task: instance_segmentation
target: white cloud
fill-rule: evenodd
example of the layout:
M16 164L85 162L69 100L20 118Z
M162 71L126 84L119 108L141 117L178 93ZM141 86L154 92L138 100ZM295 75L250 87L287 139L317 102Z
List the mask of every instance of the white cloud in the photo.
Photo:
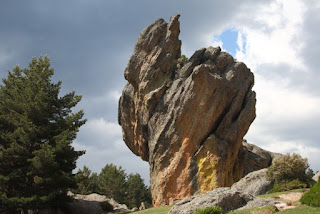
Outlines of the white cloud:
M278 140L277 142L269 144L264 146L264 148L270 151L275 151L279 152L283 154L290 153L295 153L299 154L303 157L307 157L310 165L313 170L316 171L320 169L320 165L319 160L320 149L316 147L305 146L305 142L289 141L284 141Z
M256 81L256 85L255 89L257 92L257 115L262 118L270 120L282 120L288 122L290 121L293 122L305 119L310 119L320 115L319 107L320 105L320 98L312 96L309 94L302 91L297 88L293 88L289 87L288 80L281 77L275 77L272 79L266 79L262 74L256 74L255 77Z
M219 46L222 50L222 51L226 51L227 50L223 49L223 42L220 40L216 38L213 38L213 40L211 44L211 46L215 47Z
M116 137L121 137L122 135L121 128L117 123L106 121L106 120L102 118L98 118L96 119L92 119L88 121L87 122L81 129L81 130L83 133L87 133L90 137L94 137L93 136L99 139L99 140L104 139L106 139Z
M108 121L103 118L96 118L89 120L82 128L81 126L81 131L76 139L73 144L76 150L86 150L86 154L80 157L77 163L77 169L81 168L85 165L89 167L93 171L99 173L102 168L108 163L112 163L118 166L122 166L126 171L128 173L139 173L144 179L147 185L149 182L149 178L148 163L144 161L139 157L138 157L131 152L123 141L121 127L117 123Z
M237 43L239 47L236 53L236 57L239 61L243 61L255 73L255 84L254 89L257 93L257 118L251 126L246 137L248 141L271 151L284 153L289 152L296 152L303 156L308 158L312 168L316 170L320 168L317 158L320 154L320 150L314 136L309 136L310 132L314 135L315 130L320 127L317 125L320 118L320 97L316 96L305 90L305 86L306 80L299 79L306 74L312 75L312 72L306 63L301 52L309 41L304 36L304 27L307 8L303 1L295 0L291 1L279 0L274 0L267 6L258 7L247 16L243 13L239 14L233 24L238 29L238 36ZM225 27L226 30L232 25L229 23Z
M240 20L236 25L240 32L246 36L246 44L245 53L243 48L237 51L236 56L237 59L245 62L250 68L255 69L262 63L271 63L275 64L280 63L286 63L291 65L300 70L306 70L301 59L297 57L299 52L303 46L303 41L298 41L294 40L297 34L301 32L303 17L305 11L305 7L301 1L296 0L290 1L278 0L270 3L269 6L260 8L256 13L252 14L250 18L254 20ZM259 24L254 25L248 24L248 22L255 22Z
M122 92L118 90L113 90L108 92L108 97L110 97L113 101L118 102Z

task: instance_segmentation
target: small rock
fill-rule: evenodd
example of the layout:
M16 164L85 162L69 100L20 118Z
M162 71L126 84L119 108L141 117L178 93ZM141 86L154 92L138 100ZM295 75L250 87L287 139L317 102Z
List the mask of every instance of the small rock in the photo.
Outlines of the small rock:
M136 207L135 207L130 210L133 212L140 210Z
M312 179L317 182L319 181L320 171L318 171L315 176L314 175Z
M146 208L145 204L143 203L145 202L141 202L141 204L139 208L139 210L145 210Z

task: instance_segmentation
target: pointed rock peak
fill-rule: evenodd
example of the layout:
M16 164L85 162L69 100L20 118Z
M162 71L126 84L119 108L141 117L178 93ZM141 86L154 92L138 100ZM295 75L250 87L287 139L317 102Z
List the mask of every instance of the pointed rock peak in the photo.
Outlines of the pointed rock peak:
M154 206L163 205L184 197L199 193L203 193L221 186L230 186L250 171L250 164L246 164L248 154L242 143L243 138L255 117L255 94L252 90L254 78L250 70L242 63L236 62L231 55L218 48L209 47L196 51L189 61L181 56L181 42L178 37L180 32L179 15L173 15L168 23L160 19L144 29L140 34L133 53L125 70L125 78L129 81L124 89L119 102L119 122L123 130L123 139L132 152L150 163L150 178L153 201ZM258 168L263 168L268 166L258 164ZM268 160L263 163L269 164Z

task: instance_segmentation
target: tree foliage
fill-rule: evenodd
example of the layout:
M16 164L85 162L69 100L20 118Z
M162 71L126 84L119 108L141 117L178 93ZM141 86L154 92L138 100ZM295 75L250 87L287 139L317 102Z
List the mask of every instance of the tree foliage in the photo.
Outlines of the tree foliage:
M309 167L308 161L306 158L302 158L300 155L293 153L292 155L288 154L282 156L276 159L273 163L268 169L267 173L267 177L274 182L272 189L268 192L277 192L286 191L294 189L310 187L315 183L312 179L313 174L314 174L312 170L307 168Z
M209 207L196 210L194 213L195 214L222 214L223 212L222 208L218 206L212 206L214 207Z
M102 170L98 176L97 173L91 173L91 171L88 167L84 166L82 170L81 168L76 175L77 185L78 183L78 188L73 190L76 193L82 194L86 194L97 193L105 195L106 197L115 199L118 203L122 203L126 204L130 208L139 207L143 201L146 205L150 205L152 202L150 189L144 184L144 181L139 174L132 174L127 175L125 171L122 167L118 167L112 164L107 164Z
M116 166L112 164L106 164L106 165L101 171L99 175L98 182L100 193L107 196L107 197L115 199L118 203L124 203L125 201L126 189L126 174L124 170L121 166L119 167Z
M307 205L320 207L320 181L318 181L310 190L310 191L305 193L301 198L300 200L303 204L307 204Z
M74 186L75 182L72 171L76 166L76 161L85 151L75 151L71 144L75 138L80 126L84 124L83 115L83 111L72 113L72 108L81 100L81 96L75 95L75 91L59 97L61 82L56 83L52 83L51 78L54 73L54 69L50 67L50 59L46 56L38 59L34 58L29 64L29 68L22 69L18 66L14 67L13 71L8 73L8 77L3 80L3 85L0 86L0 185L0 210L8 210L13 212L18 208L23 210L32 209L37 209L47 205L54 206L59 206L64 202L67 189Z
M129 174L127 178L127 183L126 200L126 204L131 208L136 207L138 208L141 204L141 202L147 203L147 204L151 203L151 195L143 180L139 174Z
M99 191L98 186L98 177L97 173L92 173L90 169L86 166L84 166L82 170L81 168L75 176L76 181L78 186L77 189L74 190L75 193L82 194L86 195L87 194L97 193Z
M299 155L294 153L291 156L288 152L288 154L282 156L276 159L273 163L268 169L267 174L268 178L275 181L288 180L292 180L297 178L302 179L304 179L306 175L306 170L307 170L309 166L307 158L303 158Z

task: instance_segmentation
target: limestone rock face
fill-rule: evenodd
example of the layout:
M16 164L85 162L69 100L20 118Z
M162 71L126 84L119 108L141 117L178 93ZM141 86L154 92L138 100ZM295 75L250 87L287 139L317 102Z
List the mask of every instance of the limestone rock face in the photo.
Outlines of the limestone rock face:
M254 82L254 76L244 63L235 61L231 55L218 48L211 47L197 50L186 64L181 64L181 42L178 37L180 31L179 14L170 18L170 23L166 23L163 19L159 19L142 31L136 43L133 53L125 70L125 78L128 82L123 90L119 103L119 123L122 127L124 141L133 153L139 156L150 164L150 181L154 206L169 204L169 202L199 193L204 193L218 187L230 186L251 171L267 167L270 162L270 157L262 157L263 163L248 162L248 149L243 146L242 141L255 117L255 94L252 90Z

